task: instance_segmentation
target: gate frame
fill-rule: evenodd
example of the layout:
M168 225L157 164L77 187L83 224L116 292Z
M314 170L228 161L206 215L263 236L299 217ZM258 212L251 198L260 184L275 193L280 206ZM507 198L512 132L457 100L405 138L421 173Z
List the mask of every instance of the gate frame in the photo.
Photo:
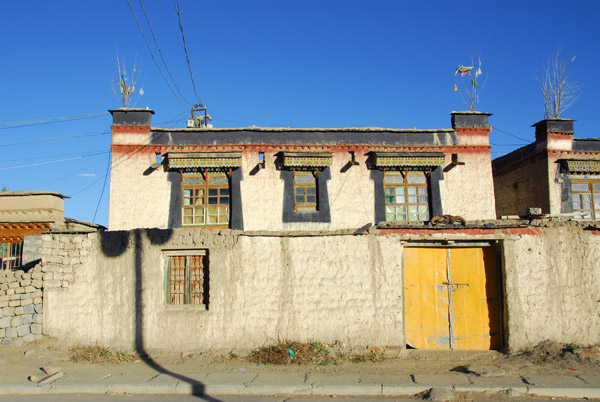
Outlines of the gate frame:
M404 350L420 350L418 349L409 349L407 344L406 333L406 320L405 279L404 252L405 248L448 248L481 247L493 247L496 251L496 270L498 290L498 294L501 299L498 304L499 306L499 313L501 337L500 348L496 350L502 352L507 350L508 344L507 340L508 334L506 324L508 321L504 278L505 274L503 252L504 246L503 241L499 240L466 241L456 240L408 241L406 240L401 240L402 248L401 270L402 290L402 323L404 338ZM453 348L448 351L454 351Z

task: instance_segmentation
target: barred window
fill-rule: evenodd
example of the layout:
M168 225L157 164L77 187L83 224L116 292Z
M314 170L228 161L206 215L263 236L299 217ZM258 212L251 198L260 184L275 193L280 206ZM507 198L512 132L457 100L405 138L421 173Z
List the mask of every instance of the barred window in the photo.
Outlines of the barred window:
M205 251L193 250L195 251L173 253L169 252L167 255L167 272L166 276L167 280L167 304L176 305L203 305L207 307L208 294L207 294L208 284L204 282L207 278L207 265L206 261L207 257Z
M384 177L385 213L386 221L425 221L429 220L429 203L427 177L423 171L393 171L385 172Z
M14 270L22 265L22 252L23 242L16 243L0 243L0 269L5 270Z
M183 174L182 199L182 226L219 227L227 228L229 224L230 195L229 192L229 181L227 175L221 172L207 172L206 177L201 174Z

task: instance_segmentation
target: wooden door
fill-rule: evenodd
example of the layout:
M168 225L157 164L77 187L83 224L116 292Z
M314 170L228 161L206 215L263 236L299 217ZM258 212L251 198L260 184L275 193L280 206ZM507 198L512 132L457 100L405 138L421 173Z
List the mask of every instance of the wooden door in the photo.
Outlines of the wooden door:
M407 344L418 349L457 350L484 350L500 348L502 340L501 333L500 296L496 263L496 249L492 247L406 247L404 251L405 321Z

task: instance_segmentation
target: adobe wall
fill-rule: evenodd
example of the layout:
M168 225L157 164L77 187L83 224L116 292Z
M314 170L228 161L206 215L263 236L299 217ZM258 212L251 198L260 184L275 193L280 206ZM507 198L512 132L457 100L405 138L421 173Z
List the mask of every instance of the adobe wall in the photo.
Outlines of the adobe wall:
M494 171L493 177L496 208L496 212L498 217L509 215L524 215L529 207L537 207L542 208L542 213L548 214L555 212L551 211L550 202L547 195L549 183L548 172L548 159L545 153L539 153L529 158L518 161L513 165L503 167Z
M227 230L221 232L201 230L180 229L173 231L156 229L127 232L108 232L101 235L69 236L76 245L63 244L64 236L44 235L47 243L45 258L49 258L50 248L70 249L69 253L89 253L89 257L67 256L51 260L51 270L58 273L72 267L73 274L67 278L67 285L44 288L44 333L70 343L104 344L119 348L134 348L136 339L148 349L173 349L182 350L192 348L246 350L276 339L320 340L324 342L340 341L358 345L375 344L403 346L401 266L401 244L393 237L336 235L332 236L246 236ZM210 290L208 311L197 307L165 305L163 250L205 248L209 253Z
M600 231L585 230L587 223L562 223L556 222L536 234L524 235L504 242L503 249L508 338L508 344L511 350L516 351L530 347L546 339L562 343L573 343L587 345L598 344L600 340L600 273L598 262L600 258Z
M371 230L368 234L355 236L348 232L246 233L231 230L215 231L192 229L160 230L156 229L83 235L43 234L44 304L43 333L57 338L66 343L102 344L118 348L133 348L142 344L147 350L163 349L186 350L193 348L244 351L278 339L338 341L357 346L367 345L404 346L402 261L404 245L427 241L443 242L478 241L499 242L503 264L506 339L508 348L513 351L529 348L546 338L561 343L600 344L600 274L600 230L586 230L587 223L544 221L530 227L428 230L402 229ZM209 263L209 310L199 306L174 306L165 304L165 251L191 249L207 250Z

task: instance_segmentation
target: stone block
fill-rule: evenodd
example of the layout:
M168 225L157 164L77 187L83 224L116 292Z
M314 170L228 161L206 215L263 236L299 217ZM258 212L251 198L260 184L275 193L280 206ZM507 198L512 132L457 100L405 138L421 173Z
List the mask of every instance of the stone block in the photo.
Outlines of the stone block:
M34 341L35 340L35 336L34 335L30 333L31 334L25 334L27 335L23 336L23 341L28 342Z
M15 279L16 278L21 278L22 276L25 272L22 270L17 270L12 272L14 272Z
M33 304L33 299L25 299L20 301L22 306L24 306L28 305Z
M30 325L30 332L33 334L37 335L42 333L42 324L40 323L35 323Z
M43 321L43 315L41 314L32 314L32 323L37 323L41 324Z
M53 272L45 272L43 275L43 280L44 282L52 280L54 276Z
M20 297L21 300L28 299L32 298L31 297L31 295L26 293L25 294L21 294Z
M5 337L5 330L4 328L0 328L0 339Z
M63 277L62 280L65 281L72 282L73 278L73 275L69 273L65 273L64 275L63 273Z
M31 282L31 280L29 279L22 279L19 283L21 287L26 288L24 287L30 286Z
M36 290L30 293L29 294L30 298L32 298L41 297L43 294L42 290L38 289L36 289Z
M22 275L22 279L23 281L27 280L31 280L31 272L27 272Z
M6 328L11 326L11 322L12 318L10 317L3 317L5 318L0 318L0 328Z
M21 300L12 300L8 302L9 307L14 307L21 306Z
M30 326L31 328L31 324L25 324L17 327L17 333L19 337L21 337L31 333ZM37 324L35 325L40 325L38 324Z
M57 280L51 279L53 280L44 280L44 287L47 288L57 288L61 286L61 282Z
M19 283L15 281L16 282L12 282L8 283L8 289L12 289L19 288Z
M0 318L4 317L3 316L3 313L1 308L0 310Z
M13 290L15 290L15 294L24 294L25 292L25 288L21 287L18 287Z
M30 324L33 322L32 317L34 315L30 314L24 314L20 316L19 317L22 325L23 324Z
M0 285L0 291L6 291L4 290L8 289L8 283L3 283L1 284Z
M20 316L15 316L11 318L10 326L13 327L17 327L21 325L21 320Z
M37 305L41 305L43 301L42 297L38 297L34 299L33 300L33 304Z
M42 313L42 311L41 298L39 303L37 303L34 301L34 307L35 313L40 314Z
M61 285L62 288L68 288L69 286L69 282L65 281L63 281Z
M23 307L24 313L25 314L33 314L35 313L35 309L34 305L28 305Z
M0 301L0 308L2 308L8 306L8 303L10 302L6 301Z
M6 292L6 295L11 296L9 295L14 295L15 293L15 289L8 289L4 292Z
M17 333L17 329L15 328L7 327L9 328L5 328L5 338L14 338L18 336Z
M15 308L14 309L14 315L21 315L25 313L24 308L22 307L17 307Z
M15 314L15 308L13 307L4 307L3 309L2 307L3 316L6 317L14 316Z
M0 301L8 301L10 299L9 296L5 295L1 295L0 297Z
M33 272L31 278L32 276L32 285L35 286L33 283L34 280L40 281L43 277L43 274L40 272Z
M15 294L11 295L9 300L21 300L21 295L19 294Z
M37 289L38 289L42 288L43 284L43 282L41 280L37 279L33 279L31 282L31 286Z
M26 286L25 288L25 292L28 293L30 293L36 290L36 288L32 286Z

